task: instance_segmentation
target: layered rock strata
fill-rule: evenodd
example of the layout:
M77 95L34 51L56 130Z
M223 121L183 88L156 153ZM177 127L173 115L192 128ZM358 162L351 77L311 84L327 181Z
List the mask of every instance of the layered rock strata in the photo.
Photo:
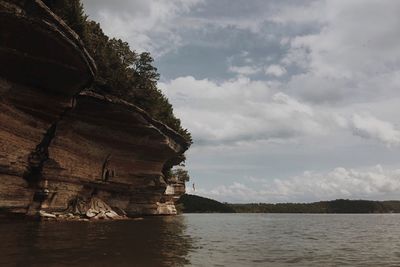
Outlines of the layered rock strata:
M158 203L158 213L163 214L177 214L177 210L176 209L175 204L184 193L185 195L185 183L174 178L170 180L169 179L168 184L161 202Z
M89 86L94 76L95 66L78 37L64 22L57 17L39 0L33 1L0 1L0 211L7 213L34 215L41 211L47 213L68 210L71 204L78 199L82 199L88 203L94 198L102 201L117 212L133 216L141 214L175 214L174 199L185 190L181 185L172 198L170 192L177 182L167 180L162 173L165 168L179 162L181 154L188 148L188 143L178 134L166 126L150 117L146 112L135 106L122 100L109 96L100 95L83 89Z

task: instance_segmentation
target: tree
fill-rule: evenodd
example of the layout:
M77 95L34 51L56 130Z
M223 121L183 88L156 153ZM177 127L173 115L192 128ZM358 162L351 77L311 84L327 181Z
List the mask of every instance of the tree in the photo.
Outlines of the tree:
M85 33L85 29L87 18L84 12L83 6L80 0L44 0L44 2L50 9L67 23L79 36L83 36Z
M187 170L181 168L177 168L177 169L172 170L172 176L176 178L179 181L184 182L188 182L190 179L190 177Z

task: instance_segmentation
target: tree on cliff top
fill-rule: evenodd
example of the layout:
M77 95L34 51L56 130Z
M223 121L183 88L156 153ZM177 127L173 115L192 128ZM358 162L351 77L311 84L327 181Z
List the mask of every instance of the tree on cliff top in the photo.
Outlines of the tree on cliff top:
M172 176L176 178L179 181L184 182L188 182L190 179L190 175L189 177L188 171L182 168L179 168L172 170Z
M85 15L82 3L78 0L43 0L44 3L55 13L60 17L80 36L84 35L85 28L85 24L87 20L87 16Z
M142 108L146 111L153 117L164 123L182 135L187 141L192 142L191 134L187 130L183 128L179 119L174 116L172 106L157 86L159 74L153 64L153 59L148 52L138 54L129 47L128 43L119 39L111 38L104 34L99 23L89 20L85 14L82 3L78 0L44 0L44 2L74 30L81 38L84 42L89 52L95 61L98 69L92 89L100 94L105 93L117 96Z

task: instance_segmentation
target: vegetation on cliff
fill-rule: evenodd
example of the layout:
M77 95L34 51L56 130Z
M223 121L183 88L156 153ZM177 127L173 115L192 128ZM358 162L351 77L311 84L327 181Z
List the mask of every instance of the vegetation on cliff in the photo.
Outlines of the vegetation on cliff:
M183 182L188 182L190 179L188 172L188 171L182 168L176 168L171 171L171 176L175 177L178 181Z
M102 30L99 23L89 20L85 14L82 3L78 0L44 0L45 4L55 13L60 17L80 36L97 65L98 71L91 89L100 94L105 93L117 96L142 108L150 114L154 118L164 123L182 135L188 142L192 142L191 136L187 129L183 128L179 119L174 116L172 106L157 86L159 75L157 68L153 66L153 59L150 53L146 52L141 53L137 53L129 47L128 43L116 38L109 38Z

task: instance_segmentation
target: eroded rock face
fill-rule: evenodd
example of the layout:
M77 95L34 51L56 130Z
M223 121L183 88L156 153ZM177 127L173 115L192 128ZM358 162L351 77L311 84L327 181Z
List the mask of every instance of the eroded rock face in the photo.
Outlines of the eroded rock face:
M70 204L78 198L90 199L94 197L132 216L140 214L175 214L173 202L168 185L173 186L174 181L166 181L162 173L166 164L179 161L179 156L187 149L188 144L182 137L135 106L119 99L107 96L101 96L89 91L82 92L92 81L95 70L95 65L75 33L58 18L40 1L0 1L0 76L0 211L11 213L28 214L33 215L39 211L52 212L66 210Z
M185 195L185 183L172 178L172 179L167 182L167 187L165 193L163 197L163 201L158 203L158 212L161 214L177 214L177 210L176 209L175 204L184 193Z
M95 66L93 61L84 48L82 43L79 38L62 20L57 17L39 0L0 0L0 63L0 72L2 76L21 84L26 84L59 93L64 94L69 93L73 95L81 87L88 84L93 76Z
M49 151L50 158L43 166L43 179L47 180L49 185L50 197L43 203L50 208L58 210L65 208L69 201L78 195L86 197L94 194L113 207L117 207L124 210L128 215L149 214L169 214L158 209L158 203L165 203L164 196L168 183L163 176L162 171L166 161L179 155L186 149L187 145L184 139L168 128L162 129L156 126L157 122L150 118L145 112L134 106L118 99L101 96L90 92L80 93L76 100L76 107L60 121Z

